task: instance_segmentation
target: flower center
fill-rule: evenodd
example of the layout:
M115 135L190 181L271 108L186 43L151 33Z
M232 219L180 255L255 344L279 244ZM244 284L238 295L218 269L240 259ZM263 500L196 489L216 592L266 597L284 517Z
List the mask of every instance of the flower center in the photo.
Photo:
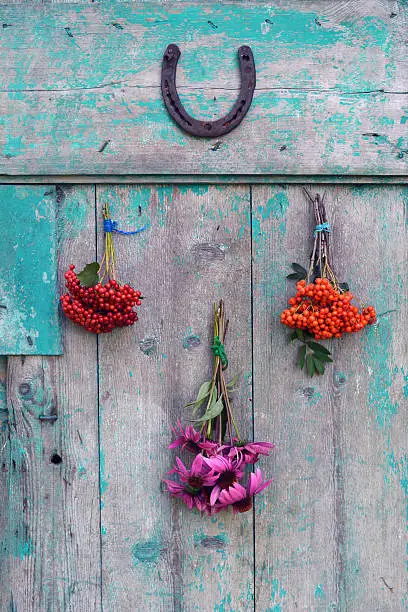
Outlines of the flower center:
M184 448L188 451L192 453L197 454L200 452L201 452L201 448L199 447L197 443L192 440L189 440L186 444L185 442Z
M223 489L233 485L237 480L236 474L234 471L228 470L220 474L220 475L217 481L217 484Z
M201 488L202 484L202 478L199 476L190 476L188 479L188 484L190 488L194 490L198 490Z
M235 508L241 513L248 511L252 508L252 499L251 497L247 497L233 504L234 508Z

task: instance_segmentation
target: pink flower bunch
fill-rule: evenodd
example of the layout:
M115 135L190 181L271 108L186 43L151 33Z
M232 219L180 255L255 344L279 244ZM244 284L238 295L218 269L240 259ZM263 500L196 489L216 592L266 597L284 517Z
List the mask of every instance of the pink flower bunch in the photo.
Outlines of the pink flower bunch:
M184 431L182 427L178 422L179 432L173 429L177 436L176 440L169 446L170 449L179 448L186 450L195 455L191 467L186 467L180 458L176 456L176 464L169 474L176 474L177 480L164 480L171 495L181 499L191 509L196 508L200 511L210 515L232 507L234 514L250 510L253 504L253 497L267 487L272 480L264 481L262 473L259 468L249 474L246 484L243 483L245 476L245 466L255 464L259 459L260 455L268 455L274 445L267 442L257 442L239 443L238 439L234 438L231 444L220 444L207 438L191 426L186 427Z

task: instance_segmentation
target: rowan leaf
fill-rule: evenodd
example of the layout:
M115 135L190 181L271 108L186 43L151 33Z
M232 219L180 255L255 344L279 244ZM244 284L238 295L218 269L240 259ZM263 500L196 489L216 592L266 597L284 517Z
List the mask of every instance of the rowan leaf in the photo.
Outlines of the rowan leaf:
M316 353L317 352L313 353L313 355L315 358L322 362L331 363L333 362L333 359L327 355L326 355L322 353Z
M321 360L317 359L314 355L313 359L314 365L316 370L318 374L324 374L325 368L325 367Z
M305 364L306 350L306 345L304 345L300 348L299 353L299 365L301 369L303 369Z
M307 372L310 377L314 377L313 376L315 372L315 365L314 360L312 354L309 353L306 357L306 362Z
M317 342L309 341L308 344L309 347L315 352L321 353L326 355L330 355L330 351L325 347Z
M307 276L307 271L304 267L299 264L295 263L292 263L291 265L294 271L299 275L301 275L301 279L305 279Z

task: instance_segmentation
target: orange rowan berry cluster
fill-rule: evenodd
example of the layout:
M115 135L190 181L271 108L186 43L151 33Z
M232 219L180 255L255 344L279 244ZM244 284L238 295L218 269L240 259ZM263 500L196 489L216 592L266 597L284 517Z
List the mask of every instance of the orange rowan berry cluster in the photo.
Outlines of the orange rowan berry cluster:
M373 306L366 307L360 312L358 308L352 304L353 294L348 291L344 292L336 289L327 278L316 278L314 283L307 284L305 280L297 282L297 295L288 300L289 307L281 313L281 322L289 327L309 331L317 340L341 337L343 333L349 333L356 332L362 329L368 324L373 324L376 320L376 312Z

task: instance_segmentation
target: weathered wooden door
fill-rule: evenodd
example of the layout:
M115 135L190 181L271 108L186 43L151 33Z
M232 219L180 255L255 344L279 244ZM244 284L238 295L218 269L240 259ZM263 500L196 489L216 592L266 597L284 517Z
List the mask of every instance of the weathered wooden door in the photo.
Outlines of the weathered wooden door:
M57 239L59 285L70 262L82 266L102 254L101 206L107 202L125 227L150 225L142 235L118 239L119 277L140 287L145 297L137 325L98 339L61 318L65 354L59 357L59 333L51 333L47 347L31 338L43 338L50 314L31 326L26 299L12 302L23 318L0 312L9 345L18 337L18 348L3 351L0 361L1 468L0 473L0 610L19 611L257 610L262 611L395 611L407 609L407 379L407 122L407 7L405 2L277 1L272 2L195 3L11 3L1 5L0 176L2 217L10 201L51 202L56 214L44 219L33 246L47 239L50 261L37 249L38 261L51 265ZM230 368L242 376L235 406L247 437L276 441L276 451L262 466L275 480L258 499L253 513L200 517L168 498L159 482L172 463L170 425L190 417L186 408L210 366L211 303L224 297L231 318ZM310 380L297 369L279 315L290 293L285 278L292 261L307 261L312 218L301 188L306 184L315 191L325 191L333 229L333 249L339 275L378 308L378 323L362 335L332 344L335 361L324 377ZM251 44L257 68L257 89L249 114L238 129L217 141L187 137L167 116L159 89L162 52L171 41L182 48L177 84L183 101L193 114L211 119L227 112L239 89L235 53L240 44ZM9 287L30 298L30 274L15 272L15 278L0 273L1 298L9 299ZM33 263L29 250L20 256L19 271ZM42 280L48 296L53 271Z

